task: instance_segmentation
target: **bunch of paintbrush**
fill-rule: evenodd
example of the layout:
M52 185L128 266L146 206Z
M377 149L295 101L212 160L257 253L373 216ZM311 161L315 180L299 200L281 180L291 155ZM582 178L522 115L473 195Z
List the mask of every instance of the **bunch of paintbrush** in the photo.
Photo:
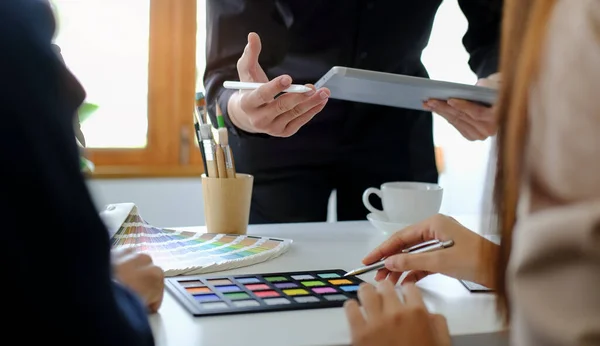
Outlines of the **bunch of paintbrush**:
M200 149L202 156L206 176L212 178L236 178L236 174L234 165L232 152L229 145L228 137L228 133L223 121L223 116L219 106L217 105L217 110L219 127L216 132L217 136L216 142L212 130L212 125L207 122L206 116L202 112L203 108L199 107L197 101L197 106L194 113L194 124L196 131Z

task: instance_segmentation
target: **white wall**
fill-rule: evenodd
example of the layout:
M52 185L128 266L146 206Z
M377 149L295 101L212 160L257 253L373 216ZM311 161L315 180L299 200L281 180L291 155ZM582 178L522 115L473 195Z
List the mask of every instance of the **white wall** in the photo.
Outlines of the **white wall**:
M135 203L142 217L150 224L161 227L179 227L204 225L205 223L202 194L202 186L199 179L193 178L153 178L151 179L127 179L89 180L88 186L92 193L99 211L107 204L120 203ZM335 203L332 196L330 203L330 221L335 221Z
M122 202L132 202L137 205L142 216L153 225L164 227L204 225L203 207L201 185L198 179L183 178L181 179L146 179L94 180L89 183L99 205ZM481 200L490 144L489 140L482 142L468 142L440 116L434 116L434 136L436 144L443 147L446 161L446 172L440 176L440 183L445 189L441 211L450 214L478 213L481 209ZM462 46L461 39L467 27L467 23L455 0L445 0L438 13L429 45L423 54L423 61L433 79L444 80L474 84L477 78L467 66L468 55ZM335 220L334 204L330 204L330 220Z
M440 178L439 183L445 188L442 206L442 212L459 214L468 213L479 213L481 209L484 183L486 178L491 139L484 141L470 142L464 139L456 129L440 116L434 116L434 141L445 150L446 171ZM429 44L423 53L422 60L432 79L449 81L470 84L476 84L477 77L470 69L467 62L469 57L461 42L468 24L458 5L457 0L444 0L437 14Z
M205 224L202 194L202 186L199 179L193 178L155 178L151 179L128 179L90 180L88 185L93 195L98 208L102 208L105 204L130 202L136 204L142 217L150 224L161 227L177 227L203 225Z

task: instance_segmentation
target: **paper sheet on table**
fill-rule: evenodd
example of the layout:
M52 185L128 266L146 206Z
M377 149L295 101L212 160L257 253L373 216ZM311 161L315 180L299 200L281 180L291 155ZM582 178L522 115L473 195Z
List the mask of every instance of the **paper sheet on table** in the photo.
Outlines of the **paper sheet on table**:
M112 248L133 247L135 251L149 254L153 259L154 263L163 269L167 277L182 275L202 274L238 268L264 262L277 257L286 252L293 242L291 239L284 239L244 235L229 235L180 231L152 226L141 217L134 203L121 203L107 206L100 214L108 229Z

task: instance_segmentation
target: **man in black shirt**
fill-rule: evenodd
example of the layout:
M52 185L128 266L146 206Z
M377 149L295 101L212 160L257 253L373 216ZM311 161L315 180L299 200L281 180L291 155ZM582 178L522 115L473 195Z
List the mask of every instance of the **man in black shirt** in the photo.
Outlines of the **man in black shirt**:
M330 99L327 88L307 95L289 94L278 96L290 83L303 84L314 83L335 65L408 75L426 77L427 73L421 61L421 55L428 42L434 18L441 0L402 1L326 0L320 1L268 0L207 0L207 64L204 78L211 119L216 124L214 108L218 102L231 134L230 139L238 171L253 174L255 178L250 223L325 221L330 191L337 189L337 220L364 219L367 212L360 197L367 187L379 185L387 181L412 181L437 182L438 176L434 153L431 113ZM469 22L469 28L462 42L470 54L469 64L480 79L496 73L502 0L458 0ZM494 133L491 109L463 101L443 102L432 100L430 108L445 117L469 140L482 139ZM226 79L269 83L254 91L225 90L221 85Z

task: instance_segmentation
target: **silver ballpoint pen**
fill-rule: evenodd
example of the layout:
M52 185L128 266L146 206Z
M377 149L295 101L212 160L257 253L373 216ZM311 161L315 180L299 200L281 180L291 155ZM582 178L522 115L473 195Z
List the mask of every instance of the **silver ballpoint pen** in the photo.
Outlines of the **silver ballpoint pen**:
M418 244L412 247L402 250L402 253L412 254L428 252L446 248L450 247L454 245L454 241L452 240L443 241L443 242L436 240L432 240L422 243ZM384 260L377 262L373 264L352 270L348 272L344 275L345 277L350 276L354 276L363 274L372 271L380 269L385 267L385 258Z

